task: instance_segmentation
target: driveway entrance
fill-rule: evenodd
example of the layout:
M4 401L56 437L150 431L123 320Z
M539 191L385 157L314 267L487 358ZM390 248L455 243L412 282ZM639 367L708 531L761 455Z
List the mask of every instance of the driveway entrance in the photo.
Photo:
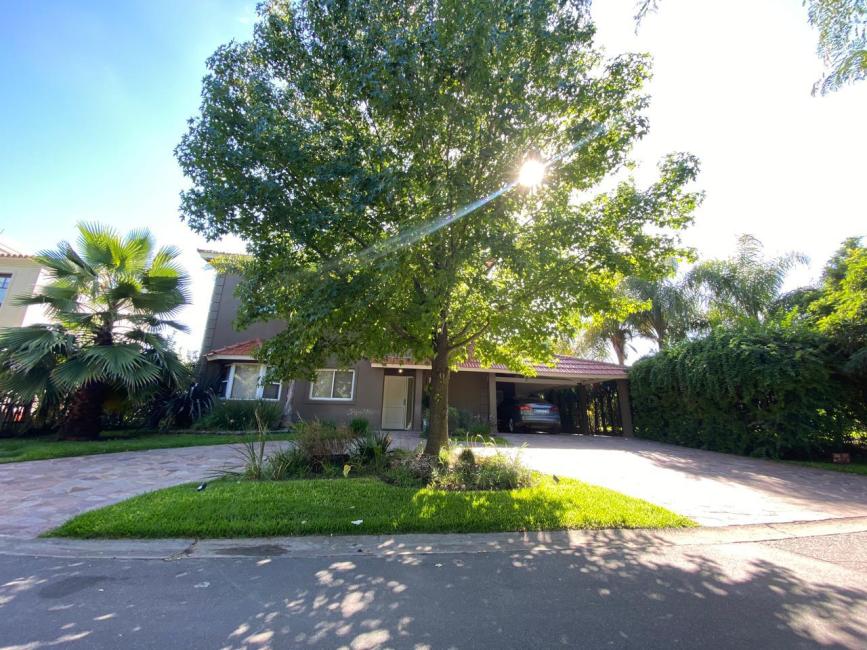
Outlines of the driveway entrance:
M801 521L860 516L867 516L867 477L804 467L792 464L748 458L634 439L597 436L526 434L500 434L516 447L527 444L520 452L525 464L536 470L600 485L651 502L692 518L700 524L710 526Z

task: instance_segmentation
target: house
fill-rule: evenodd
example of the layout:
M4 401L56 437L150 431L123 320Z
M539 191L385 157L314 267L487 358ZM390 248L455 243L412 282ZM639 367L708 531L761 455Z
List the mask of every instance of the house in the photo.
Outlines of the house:
M216 383L218 395L224 399L250 400L255 399L272 400L282 404L287 420L316 419L345 423L354 418L365 418L377 429L419 431L423 429L423 395L430 376L430 364L398 356L360 361L350 368L329 367L318 370L313 381L295 378L269 383L263 381L267 369L255 359L256 351L263 341L277 334L284 327L280 321L256 323L239 332L233 326L240 303L234 291L240 279L236 276L218 273L215 280L201 352L205 376ZM497 411L507 397L517 397L568 388L574 397L571 426L564 425L564 429L585 433L618 433L631 437L632 421L626 368L615 364L558 355L553 366L534 365L535 377L524 376L500 365L485 368L472 359L462 363L450 377L449 404L496 432L498 425ZM220 252L200 250L200 254L207 262L218 256Z
M0 238L0 327L18 327L46 321L44 310L41 305L24 306L15 304L14 298L20 296L31 296L34 292L46 279L45 271L34 259L31 255L19 251L6 241Z

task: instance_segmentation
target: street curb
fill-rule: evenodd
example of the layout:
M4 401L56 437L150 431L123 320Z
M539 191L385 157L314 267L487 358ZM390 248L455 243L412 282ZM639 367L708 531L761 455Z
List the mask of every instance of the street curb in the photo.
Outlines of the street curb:
M364 556L385 558L415 555L542 551L552 552L597 546L642 548L673 546L703 546L772 541L808 537L867 532L867 516L810 521L683 529L619 529L497 533L328 536L198 540L188 539L142 540L81 540L56 538L28 539L0 536L0 555L76 559L96 559L105 558L174 561L188 559L252 557L259 558L292 558Z

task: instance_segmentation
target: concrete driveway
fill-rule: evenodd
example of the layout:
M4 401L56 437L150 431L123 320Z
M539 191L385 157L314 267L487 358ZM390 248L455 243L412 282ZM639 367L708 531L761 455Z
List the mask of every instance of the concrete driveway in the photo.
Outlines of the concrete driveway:
M801 521L867 515L867 477L851 475L677 447L633 439L563 435L504 435L514 446L509 453L520 453L527 465L541 471L579 479L639 497L695 519L702 525L723 525ZM33 537L82 512L117 502L141 493L181 483L202 480L218 467L237 463L237 447L233 445L213 446L120 453L0 465L0 536ZM420 440L409 434L395 434L395 445L411 450Z
M692 518L702 525L715 526L802 521L861 516L867 515L867 477L680 447L636 439L571 435L517 434L500 434L515 446L528 445L519 452L527 465L540 471L579 479L646 500Z

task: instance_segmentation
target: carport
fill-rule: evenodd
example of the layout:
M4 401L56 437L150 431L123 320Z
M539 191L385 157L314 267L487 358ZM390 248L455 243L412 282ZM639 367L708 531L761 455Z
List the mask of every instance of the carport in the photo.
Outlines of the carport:
M538 365L533 367L537 374L532 376L518 374L503 368L488 368L488 390L489 418L492 433L498 431L498 410L507 398L534 396L539 395L558 406L561 416L562 429L564 433L579 433L587 435L619 435L630 438L633 434L632 416L627 369L619 365L559 355L554 366Z

